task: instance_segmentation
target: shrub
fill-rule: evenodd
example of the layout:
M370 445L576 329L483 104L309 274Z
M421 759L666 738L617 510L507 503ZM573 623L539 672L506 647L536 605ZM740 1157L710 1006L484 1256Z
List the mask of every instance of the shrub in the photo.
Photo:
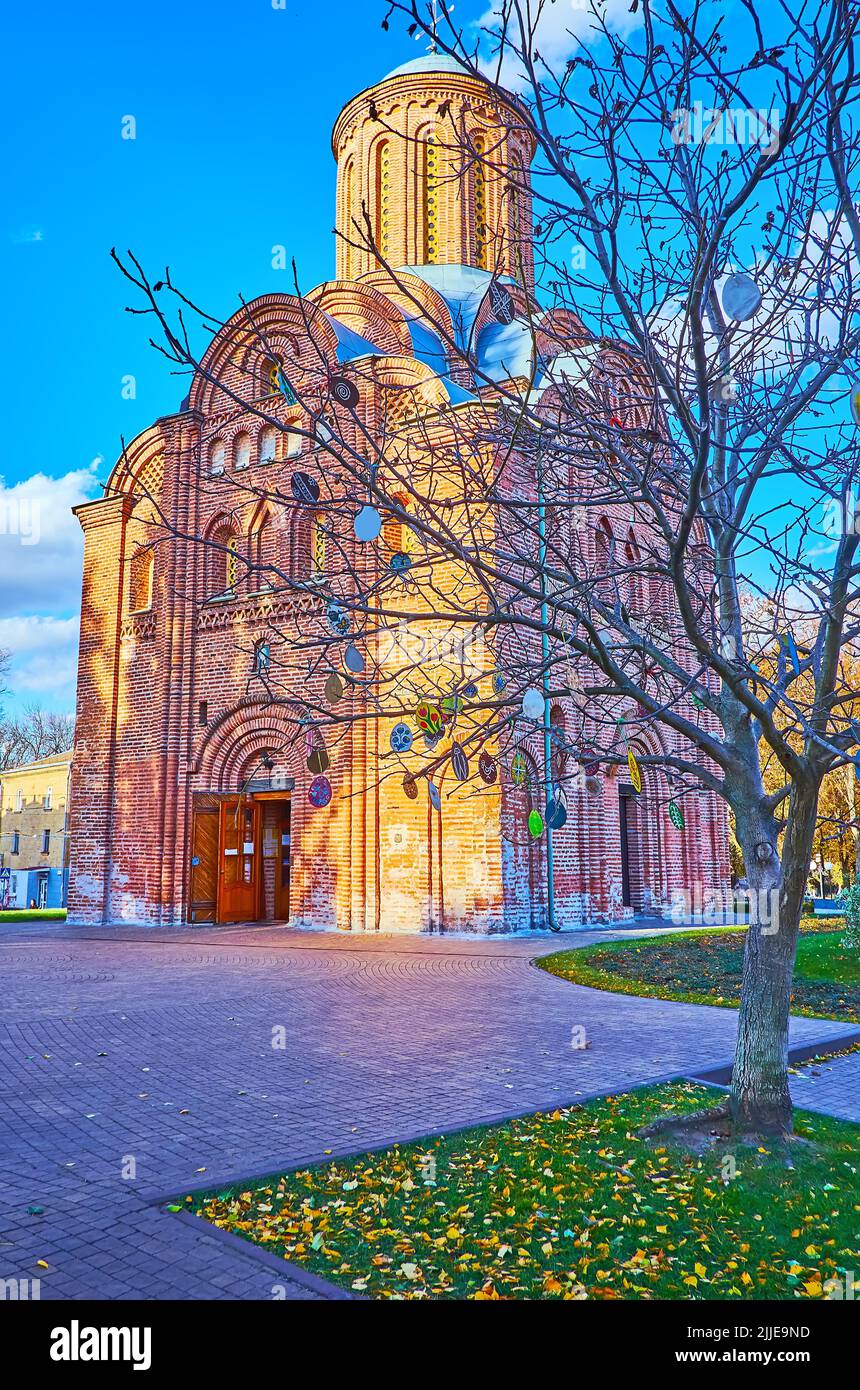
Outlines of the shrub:
M843 893L843 899L845 907L845 922L844 943L855 950L860 951L860 882L857 882Z

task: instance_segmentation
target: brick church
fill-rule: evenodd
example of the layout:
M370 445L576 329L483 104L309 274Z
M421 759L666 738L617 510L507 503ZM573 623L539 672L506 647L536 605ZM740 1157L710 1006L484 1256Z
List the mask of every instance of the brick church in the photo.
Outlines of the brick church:
M575 314L541 312L535 299L530 174L536 141L525 109L446 59L431 55L408 63L348 102L335 123L332 144L337 167L337 277L300 298L283 292L260 296L216 333L177 413L159 419L124 450L101 499L76 508L85 539L76 741L71 788L69 921L80 923L288 922L293 927L366 932L507 931L582 924L665 910L677 892L721 890L728 881L727 820L720 799L705 790L684 798L680 817L658 756L681 740L631 713L629 748L644 762L641 791L624 761L596 756L599 738L564 693L549 697L540 720L519 730L513 754L498 740L480 744L481 719L514 667L492 646L437 665L400 683L396 710L389 699L392 655L354 594L375 592L377 569L412 564L412 603L421 588L420 539L407 536L405 492L377 538L359 535L359 492L330 458L333 432L345 450L418 477L438 463L434 486L444 488L446 443L502 392L507 400L534 388L548 360L578 354L604 382L635 382L638 364L622 343L592 340ZM598 565L609 547L635 549L637 517L616 505L578 532L577 563ZM663 613L668 641L677 630L667 592L652 588L639 605ZM547 824L547 798L566 777L564 824ZM579 486L574 468L561 483L570 491Z

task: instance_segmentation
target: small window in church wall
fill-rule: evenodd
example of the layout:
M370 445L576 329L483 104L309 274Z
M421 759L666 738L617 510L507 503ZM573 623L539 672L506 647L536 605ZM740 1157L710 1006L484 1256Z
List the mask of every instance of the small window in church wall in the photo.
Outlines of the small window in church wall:
M270 646L268 642L264 640L260 640L255 644L254 651L254 674L260 676L264 676L269 673L271 666Z
M378 250L382 258L387 258L390 248L390 200L391 196L390 177L390 141L382 140L377 147L376 156L376 196L377 204L376 237Z
M481 135L474 139L475 159L473 189L474 203L475 253L478 266L483 269L489 269L489 258L487 216L486 171L484 162L485 152L485 141Z
M439 147L435 132L431 131L426 134L424 142L424 239L425 263L432 264L438 262L439 248Z
M251 442L250 435L246 432L242 431L236 436L233 447L234 465L236 469L244 469L248 467L250 463L251 453Z
M208 590L211 598L222 599L234 597L238 578L238 543L236 535L229 527L223 526L212 532L208 553Z
M286 445L285 452L287 459L297 457L301 452L302 446L302 437L299 433L291 431L288 426L288 431L286 435Z
M225 471L226 461L226 448L225 443L221 440L216 440L211 443L209 451L209 458L210 474L215 475L221 474Z
M265 426L261 432L259 443L259 459L261 464L266 464L274 462L276 457L277 432L274 426Z
M279 370L279 366L277 362L271 359L264 359L262 370L262 384L264 395L276 395L280 393Z

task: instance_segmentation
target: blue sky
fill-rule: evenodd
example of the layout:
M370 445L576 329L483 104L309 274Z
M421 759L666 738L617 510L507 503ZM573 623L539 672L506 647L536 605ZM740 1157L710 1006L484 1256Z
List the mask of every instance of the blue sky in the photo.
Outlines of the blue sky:
M325 5L287 0L283 11L266 0L147 0L145 7L89 0L85 7L47 0L39 5L8 7L2 28L9 60L0 97L7 192L0 243L7 329L0 339L5 400L0 480L0 647L13 650L14 661L5 708L36 701L65 710L74 704L74 662L80 577L80 532L69 506L97 492L119 450L120 435L130 439L156 417L177 408L186 387L149 346L143 321L122 311L129 298L108 253L130 247L155 274L168 262L178 285L217 315L233 312L238 296L290 289L290 273L271 269L271 247L279 242L295 255L304 284L309 288L333 273L334 163L329 146L332 125L344 101L423 49L395 25L382 31L383 0L328 0ZM123 400L120 381L129 373L136 378L136 400ZM128 114L136 119L137 139L121 139L121 121Z

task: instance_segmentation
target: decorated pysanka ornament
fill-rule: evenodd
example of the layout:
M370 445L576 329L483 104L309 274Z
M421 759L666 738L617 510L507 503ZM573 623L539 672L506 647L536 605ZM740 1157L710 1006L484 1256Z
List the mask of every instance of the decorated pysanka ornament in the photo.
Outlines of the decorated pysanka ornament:
M469 766L468 761L462 747L458 744L454 744L451 755L452 767L455 775L460 782L467 781L469 774Z
M416 722L419 729L426 734L433 736L441 733L444 721L442 713L438 706L430 702L424 701L416 707Z
M510 769L512 779L516 785L520 785L525 781L527 773L527 764L525 758L521 752L517 751L514 755L511 762Z
M498 773L498 769L496 761L488 752L482 751L479 758L478 770L483 781L488 785L494 784L497 778Z
M308 789L308 799L311 805L318 809L327 806L331 800L332 794L332 789L330 781L326 776L321 775L314 778Z
M393 751L397 753L403 753L407 752L411 749L413 742L413 737L412 732L408 725L402 722L398 722L392 729L390 735L390 745Z

